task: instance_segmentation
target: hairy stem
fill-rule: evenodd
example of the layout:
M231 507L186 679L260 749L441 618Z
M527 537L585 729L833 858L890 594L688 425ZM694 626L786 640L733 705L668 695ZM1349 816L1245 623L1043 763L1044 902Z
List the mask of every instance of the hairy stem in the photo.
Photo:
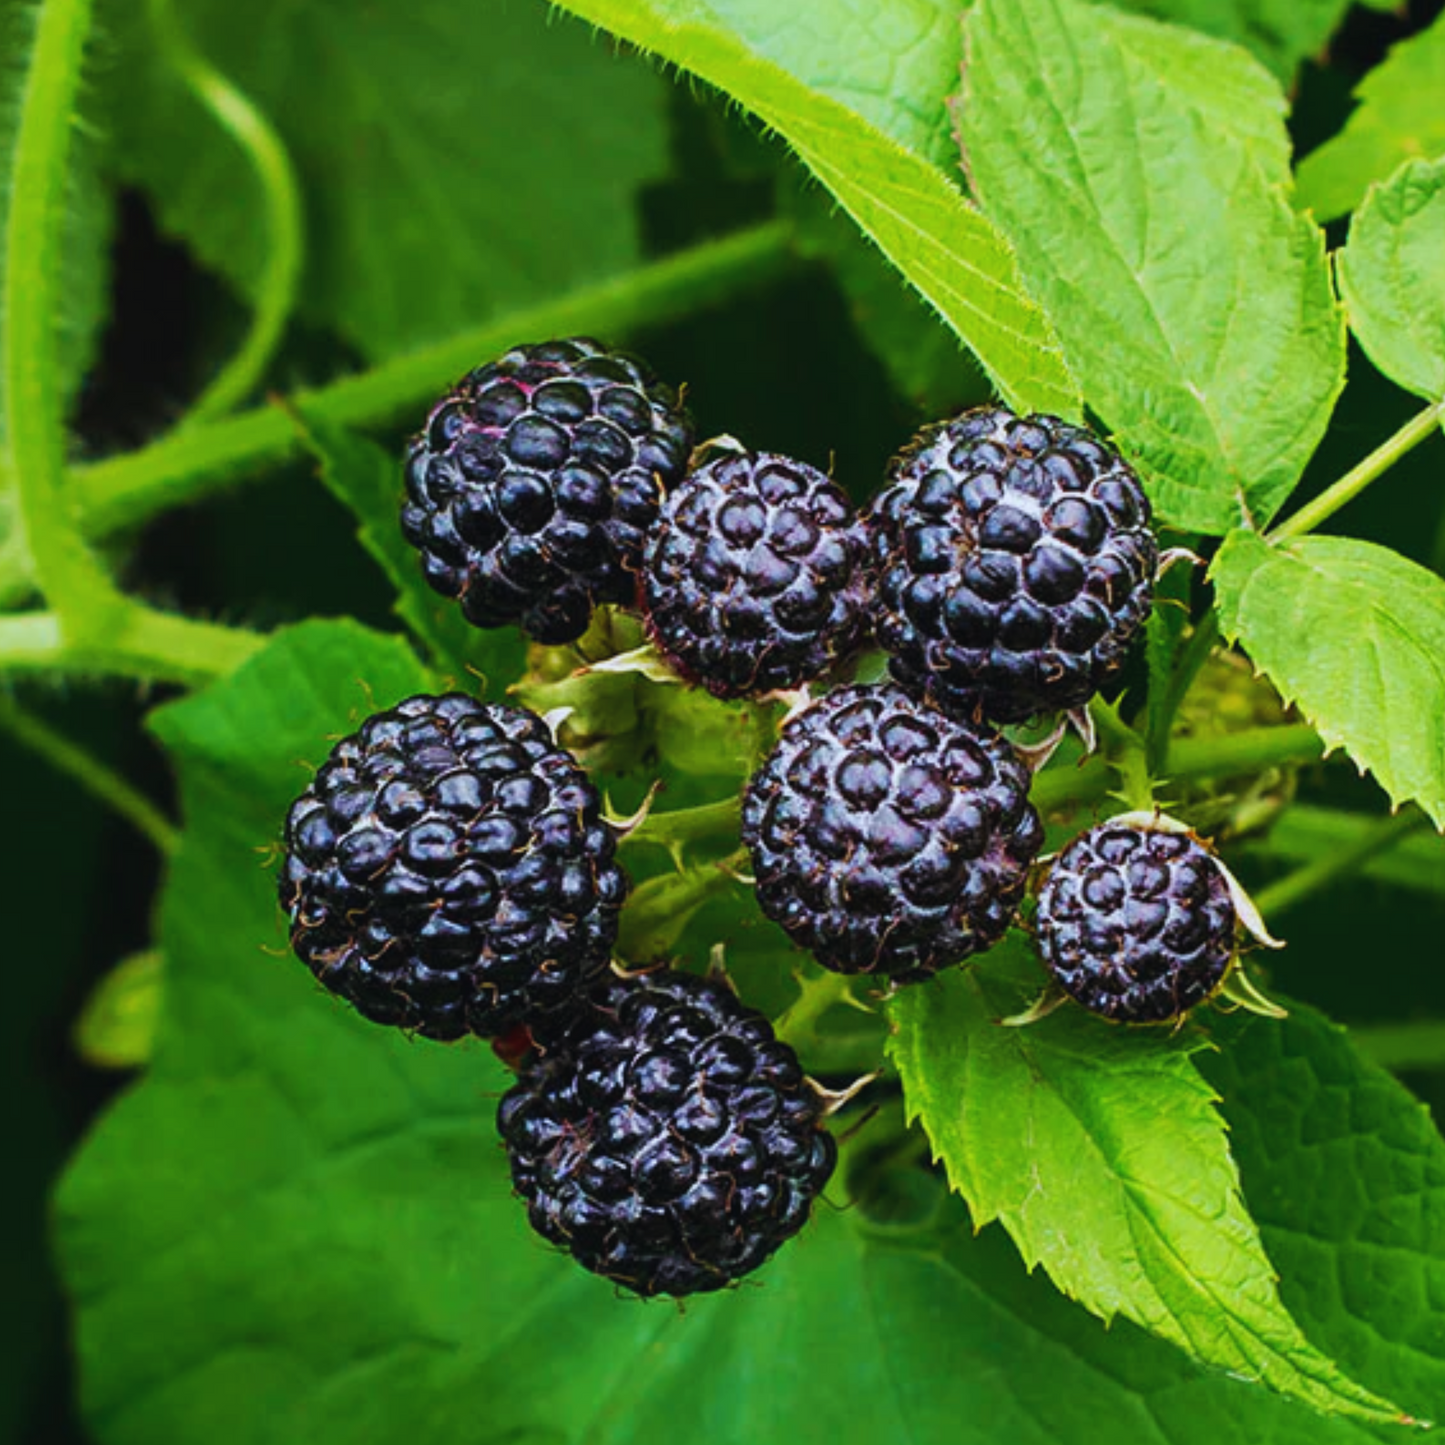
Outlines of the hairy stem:
M650 812L638 825L620 838L620 847L646 843L674 851L694 843L709 840L725 840L735 842L739 828L741 799L735 796L688 808Z
M266 231L265 266L258 285L255 312L241 347L191 408L182 425L188 429L231 410L257 388L277 348L293 308L304 252L301 197L291 161L279 136L264 115L242 91L206 61L192 45L174 11L172 0L149 0L153 30L167 60L200 103L241 148L259 184Z
M716 241L711 241L537 307L521 311L360 374L295 396L294 407L343 425L366 427L422 418L417 414L462 373L518 342L587 330L614 338L675 318L777 279L797 264L790 224L770 222ZM228 482L296 456L302 444L286 412L267 407L163 439L139 451L79 469L75 475L87 533L98 538L146 520L167 507L208 495Z
M1174 721L1195 679L1219 640L1220 632L1218 614L1212 606L1197 623L1181 655L1170 679L1162 706L1151 720L1151 731L1148 741L1149 766L1156 772L1161 769L1168 754Z
M1304 535L1316 528L1357 496L1412 449L1437 431L1445 419L1445 399L1428 406L1336 482L1269 533L1266 540L1276 543Z
M178 843L179 832L157 807L115 770L38 718L9 701L0 700L0 727L18 742L68 776L130 823L164 855L173 853Z
M1395 845L1410 834L1428 826L1428 818L1412 807L1379 822L1351 845L1334 849L1258 892L1254 900L1261 913L1267 917L1283 912L1315 895L1332 884L1357 872L1372 859Z
M1160 780L1183 780L1251 773L1284 764L1303 764L1320 760L1325 747L1314 730L1302 724L1252 729L1210 738L1178 738L1171 746ZM1108 796L1114 769L1107 759L1096 756L1080 764L1050 767L1036 778L1031 794L1036 807L1045 815L1067 807L1100 802Z
M1153 787L1143 738L1123 721L1116 708L1096 699L1090 706L1089 711L1101 738L1109 744L1108 759L1118 775L1121 794L1131 811L1148 810L1153 804Z
M260 634L132 606L121 616L118 628L102 642L69 636L55 612L30 612L0 617L0 673L76 676L109 675L145 682L200 686L234 670L265 642Z
M59 272L70 144L83 52L91 16L89 0L50 0L34 8L34 39L19 101L15 143L3 183L9 194L9 210L0 259L0 362L4 483L17 499L11 555L27 559L32 579L71 631L105 618L118 596L108 575L83 542L63 486L64 445L55 324L60 298Z

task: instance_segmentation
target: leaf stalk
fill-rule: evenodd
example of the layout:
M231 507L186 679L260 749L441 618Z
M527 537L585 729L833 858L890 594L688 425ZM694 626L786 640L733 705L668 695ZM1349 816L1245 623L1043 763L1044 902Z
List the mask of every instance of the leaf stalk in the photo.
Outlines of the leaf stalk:
M1445 420L1445 398L1425 408L1336 482L1267 534L1266 539L1273 544L1308 534L1350 502L1415 447L1432 435Z

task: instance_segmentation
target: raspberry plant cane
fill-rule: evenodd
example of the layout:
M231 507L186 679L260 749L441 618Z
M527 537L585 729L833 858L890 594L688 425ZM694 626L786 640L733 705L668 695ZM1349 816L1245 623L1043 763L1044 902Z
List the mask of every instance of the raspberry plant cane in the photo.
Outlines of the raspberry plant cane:
M371 1L340 25L313 0L226 6L16 0L0 88L0 659L7 761L13 859L7 1010L18 1121L9 1151L19 1212L12 1434L52 1439L61 1368L47 1242L70 1306L77 1411L97 1445L500 1438L647 1444L696 1421L709 1440L939 1440L1360 1445L1445 1413L1440 1131L1445 990L1437 968L1445 790L1445 607L1437 478L1445 373L1437 66L1445 27L1370 6L1212 7L1211 32L1082 0L975 0L965 15L918 0L814 0L799 9L671 0ZM487 1039L472 1036L462 972L432 967L384 995L402 1027L379 1027L291 957L285 820L336 749L413 698L533 710L538 743L580 787L502 863L546 875L531 923L589 937L553 882L550 847L575 831L594 881L624 866L636 885L572 973L550 945L533 959L560 1000ZM899 598L861 608L884 649L808 641L808 680L716 698L649 645L638 567L688 458L678 402L704 435L745 436L754 457L805 457L898 533L885 549ZM1166 813L1214 851L1168 898L1174 947L1224 907L1222 863L1288 947L1248 952L1178 1018L1133 1028L1072 1004L1005 1028L1047 985L1044 889L1094 829L1141 828L1178 874ZM914 529L886 459L984 413L1000 492L1072 471L1091 507L1127 467L1143 498L1102 581L1072 583L1102 552L1051 491L984 572L991 718L954 655L979 610L929 591L937 517ZM935 866L942 914L972 885L1004 905L934 957L915 939L897 971L831 972L764 910L815 779L834 778L816 808L865 886L821 899L838 941ZM995 808L970 819L943 740L900 765L944 775L946 843L896 827L828 737L797 749L797 788L769 760L855 690L892 690L989 740ZM701 962L723 944L734 984L716 1053L597 1022L593 989L705 991ZM1079 640L1081 598L1131 618L1102 666L1069 649L1093 695L1052 699L992 655ZM100 1094L55 1095L89 970L99 977L77 1031L87 1064L130 1069L50 1193L61 1137ZM406 929L472 947L473 864L445 848ZM567 1088L588 1107L510 1156L497 1105L586 1056ZM604 357L646 356L616 387L648 400L642 367L674 389L653 450L633 410L534 366L586 369ZM362 930L367 968L403 959L359 898L387 872L364 840L325 928ZM381 777L314 792L339 840L381 810ZM775 860L744 849L752 782L774 812ZM421 790L439 810L478 768L461 747ZM1098 745L1037 743L1060 710L1089 717ZM1229 989L1256 975L1286 1016L1237 1009ZM1105 858L1150 929L1150 881ZM1238 706L1244 671L1266 678L1279 703ZM1206 565L1157 575L1151 561L1184 547ZM740 1016L762 1041L728 1072ZM346 972L333 936L314 955L328 979ZM727 1145L690 1138L715 1104ZM798 1159L837 1148L826 1185Z

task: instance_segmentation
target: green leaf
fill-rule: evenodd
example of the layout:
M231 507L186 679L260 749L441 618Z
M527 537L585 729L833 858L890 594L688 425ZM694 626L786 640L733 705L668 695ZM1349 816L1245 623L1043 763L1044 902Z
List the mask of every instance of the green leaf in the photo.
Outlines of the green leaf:
M264 647L230 676L186 700L160 708L149 715L148 726L182 765L183 781L202 790L196 799L182 794L187 814L194 805L215 803L211 788L234 794L236 802L247 800L240 816L268 820L267 832L279 838L282 814L340 735L353 730L364 718L436 683L401 637L379 633L347 619L311 620L273 633Z
M1195 1365L1121 1321L1108 1331L1024 1270L1001 1233L974 1238L961 1208L926 1171L874 1168L877 1124L860 1134L849 1166L813 1222L747 1289L691 1300L686 1311L624 1299L529 1234L491 1124L505 1076L483 1044L433 1045L369 1025L318 989L300 963L278 954L283 935L270 871L258 856L313 761L371 695L379 707L427 682L404 645L351 624L310 624L287 632L224 682L157 715L157 730L178 762L189 832L167 886L161 917L169 968L166 1014L153 1067L96 1125L63 1183L56 1206L57 1242L76 1313L83 1410L98 1445L396 1444L417 1439L655 1445L677 1440L679 1420L718 1445L816 1438L848 1445L904 1440L1031 1445L1213 1445L1236 1439L1279 1445L1368 1445L1375 1436Z
M1047 321L1023 288L1007 243L960 191L945 165L947 122L943 101L953 83L955 11L945 0L817 0L805 10L737 0L563 0L565 8L715 85L777 131L864 231L975 353L1007 401L1020 408L1077 416L1080 402Z
M1284 83L1290 83L1303 60L1320 55L1350 7L1350 0L1128 0L1124 7L1163 20L1191 27L1209 35L1245 46ZM1382 0L1383 8L1391 9L1397 0Z
M667 170L665 88L642 65L620 63L582 27L555 23L541 3L458 7L449 0L321 0L303 5L267 0L243 8L222 0L188 0L182 18L198 50L241 87L277 126L296 164L308 202L309 263L300 291L304 313L334 328L372 358L415 347L626 267L639 257L633 193ZM256 222L253 180L241 157L154 53L142 5L110 0L107 17L117 52L106 77L119 173L147 189L164 224L246 295L261 272L264 232Z
M953 1187L967 1199L976 1227L1002 1221L1030 1270L1041 1263L1057 1286L1108 1322L1120 1314L1207 1363L1256 1380L1319 1409L1386 1420L1399 1412L1350 1381L1306 1340L1277 1297L1275 1274L1244 1204L1213 1091L1190 1061L1200 1041L1190 1036L1109 1027L1076 1007L1064 1006L1028 1026L1000 1027L999 1018L1017 1013L1044 979L1020 933L981 963L895 996L890 1053L902 1076L909 1117L921 1121Z
M1048 312L1091 406L1138 465L1162 519L1182 529L1217 534L1242 521L1268 519L1288 496L1323 433L1344 378L1344 321L1332 293L1321 231L1289 207L1284 101L1276 84L1243 52L1205 37L1068 0L983 0L969 16L961 132L971 176L982 206L1014 244L1026 282Z
M240 1000L267 997L271 980L299 969L307 984L299 993L314 1002L318 993L300 963L284 954L286 943L280 911L274 901L274 867L286 812L340 737L354 731L369 714L438 685L402 638L379 634L351 621L313 621L283 630L223 682L150 715L150 728L182 765L182 807L188 825L163 902L160 946L167 959L167 991L160 1027L158 1064L189 1066L191 1046L207 1047L185 1017L196 996L187 986L184 960L209 947L224 955L216 919L246 899L252 912L227 944L232 962L213 979ZM251 1038L238 1034L229 1042L230 1058L265 1051L267 1034L262 1016ZM190 820L203 817L213 832L199 847ZM205 860L207 844L230 860L225 868Z
M1427 1402L1437 1418L1445 1397L1445 1360L1441 1359L1438 1303L1445 1288L1445 1145L1426 1108L1380 1068L1361 1059L1346 1031L1292 1001L1288 1020L1272 1024L1238 1015L1213 1022L1219 1052L1200 1057L1204 1070L1221 1091L1242 1178L1269 1253L1281 1270L1284 1301L1300 1317L1309 1319L1312 1338L1337 1357L1350 1360L1353 1373L1373 1388L1410 1403Z
M1326 222L1355 208L1372 183L1384 181L1406 159L1435 157L1445 153L1445 110L1438 101L1445 88L1445 16L1439 17L1428 29L1394 46L1387 58L1364 78L1355 92L1359 104L1341 133L1314 150L1299 166L1297 204L1312 209L1319 219Z
M1414 800L1445 829L1445 580L1385 547L1347 538L1309 536L1277 547L1244 530L1227 537L1211 567L1223 632L1232 641L1238 641L1288 702L1296 704L1329 747L1342 747L1362 769L1370 770L1395 804Z
M1434 402L1445 398L1445 157L1432 163L1412 162L1401 167L1385 184L1373 190L1352 220L1348 240L1337 260L1337 276L1351 327L1373 363L1394 382Z
M1350 1029L1351 1043L1364 1057L1393 1073L1420 1070L1438 1073L1445 1064L1445 1021L1438 1018L1424 1018L1392 1023L1380 1023Z
M454 684L462 681L469 665L485 680L514 677L520 670L524 647L515 628L481 631L467 623L457 603L434 592L424 581L417 553L400 534L398 519L402 499L401 462L379 446L303 406L296 420L309 450L318 462L322 483L356 516L360 541L397 591L396 613L415 637L426 646L437 666L447 670Z

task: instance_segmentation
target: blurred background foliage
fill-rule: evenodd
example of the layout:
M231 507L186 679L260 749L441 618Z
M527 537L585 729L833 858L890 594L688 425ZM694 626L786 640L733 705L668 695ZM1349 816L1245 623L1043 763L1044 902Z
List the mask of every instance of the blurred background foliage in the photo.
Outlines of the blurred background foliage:
M861 497L918 423L984 397L980 374L774 142L703 87L673 82L531 0L489 3L485 25L454 0L314 0L306 5L195 0L180 11L198 46L247 90L278 127L300 170L310 243L299 308L267 381L278 392L316 384L645 260L779 214L795 219L803 239L799 263L775 283L636 338L660 374L689 381L702 434L724 430L828 468ZM47 1193L69 1150L127 1075L83 1062L74 1037L85 999L119 960L148 948L160 860L152 844L18 741L0 710L0 759L7 803L8 1005L0 1014L7 1118L10 1348L0 1352L0 1438L58 1444L79 1439L63 1312L46 1245ZM75 447L90 459L139 445L172 425L239 337L262 268L241 158L168 74L141 4L103 3L86 98L86 171L74 199L82 245L106 260L71 297L77 357L92 356L76 403ZM295 462L226 495L167 515L124 543L126 585L160 603L261 627L337 612L390 628L390 593L308 462ZM1361 1026L1445 1015L1445 983L1438 966L1445 887L1404 889L1369 874L1331 890L1282 922L1292 946L1274 965L1276 986ZM1441 0L1418 0L1396 11L1356 5L1323 52L1318 7L1290 2L1290 24L1267 31L1258 49L1278 74L1294 73L1292 130L1301 156L1342 129L1355 86L1393 44L1433 20ZM139 718L161 695L114 683L98 689L25 688L23 703L173 811L169 772ZM1357 504L1352 529L1439 569L1445 562L1445 502L1435 453L1426 448ZM1353 356L1350 383L1305 487L1330 481L1413 414L1415 402ZM1396 1029L1376 1039L1382 1054L1433 1109L1445 1106L1445 1056ZM1307 801L1374 808L1374 785L1323 767L1302 780ZM1250 3L1139 6L1226 30ZM1288 871L1278 849L1245 853L1251 885ZM377 439L398 450L405 427Z

